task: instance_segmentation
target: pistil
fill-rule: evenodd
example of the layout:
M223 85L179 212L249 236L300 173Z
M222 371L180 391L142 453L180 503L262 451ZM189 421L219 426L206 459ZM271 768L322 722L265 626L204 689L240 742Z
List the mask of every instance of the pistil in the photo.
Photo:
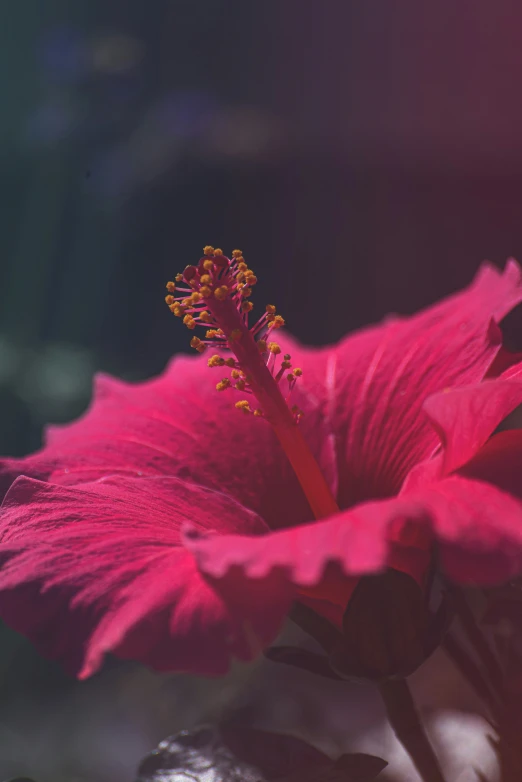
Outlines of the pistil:
M283 354L281 364L281 349L278 343L269 339L272 333L284 325L284 319L276 313L275 305L268 305L264 313L251 328L248 323L249 313L254 308L249 298L257 279L245 262L241 251L235 250L230 259L219 250L207 245L198 264L187 266L184 272L176 277L176 282L167 283L168 295L165 300L172 312L192 331L197 325L206 328L205 338L193 337L190 345L202 354L210 347L217 347L221 352L211 356L208 361L209 367L228 367L231 375L222 378L216 385L218 391L233 389L252 399L254 407L247 398L235 402L238 412L264 418L272 427L300 483L315 518L325 518L338 511L338 506L310 449L299 427L299 421L303 414L297 406L290 404L290 397L302 370L292 367L290 354ZM223 351L230 351L232 356L221 355Z

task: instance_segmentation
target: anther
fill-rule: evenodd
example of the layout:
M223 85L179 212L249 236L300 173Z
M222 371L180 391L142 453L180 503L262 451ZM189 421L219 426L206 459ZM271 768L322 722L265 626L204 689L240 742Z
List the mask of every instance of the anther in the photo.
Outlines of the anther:
M237 259L238 258L242 257L243 254L241 250L236 249L232 251L232 257Z
M266 312L269 314L275 314L276 312L276 307L273 305L268 304L267 306L266 304Z
M238 341L241 339L242 333L240 329L234 329L231 333L231 337L232 341Z
M173 281L169 281L168 283L167 281L166 287L169 292L172 293L175 291L176 287L175 283Z
M203 264L203 268L207 271L209 271L213 269L214 265L213 261L209 259L207 260L205 260Z
M268 349L272 354L276 355L280 353L281 353L281 349L279 345L278 344L274 342L270 342L269 344L268 342Z
M224 285L219 287L214 290L214 295L217 300L222 301L228 296L229 291L228 287Z
M183 281L183 274L179 273L175 276L175 278L176 282L180 282Z
M279 315L276 315L273 320L272 323L272 328L277 329L277 328L281 328L285 325L285 321L283 317Z
M206 345L197 337L193 337L191 340L190 345L200 353L204 352L206 348Z
M246 413L251 412L250 406L248 400L241 400L235 403L235 405L236 409L241 410Z
M243 312L250 312L253 308L254 306L252 302L246 301L242 303L241 308Z
M210 321L211 317L209 312L205 310L204 310L200 312L198 316L200 321L205 322L206 322Z
M214 249L212 246L208 245L204 247L203 250L204 255L211 255L214 253Z
M210 275L206 274L205 274L200 277L200 283L203 285L207 285L211 283L211 279Z
M211 288L207 286L202 286L199 290L200 295L205 298L207 298L211 296L212 292Z
M302 376L303 372L301 368L294 368L293 371L293 373L295 377L299 377Z
M168 295L165 297L165 301L169 306L175 303L175 299L174 296L170 295Z
M223 391L229 388L231 384L229 378L223 378L216 386L216 390L221 391Z
M246 272L248 268L247 264L245 262L242 262L238 263L238 268L239 272Z
M224 360L224 364L229 367L235 367L236 363L235 359L231 357Z
M220 356L216 354L209 358L207 363L209 367L223 366L225 364L225 360Z

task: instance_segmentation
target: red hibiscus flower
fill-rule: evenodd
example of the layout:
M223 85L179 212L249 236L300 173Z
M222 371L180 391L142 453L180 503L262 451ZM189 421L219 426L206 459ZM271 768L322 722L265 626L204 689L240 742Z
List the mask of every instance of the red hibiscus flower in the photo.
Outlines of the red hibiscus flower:
M304 414L296 429L301 439L285 444L285 434L270 427L272 398L255 386L258 356L241 355L241 336L225 318L219 338L239 341L230 376L217 385L255 391L264 409L248 416L235 409L231 390L219 395L207 364L225 366L223 357L176 357L161 377L134 386L106 377L98 377L92 406L78 422L62 427L50 427L43 450L22 460L3 460L0 473L6 493L0 514L0 617L32 640L43 654L57 659L84 678L98 669L106 652L144 662L157 669L217 674L226 671L231 658L250 659L274 638L292 601L298 597L338 625L358 576L391 566L421 579L436 540L444 570L456 583L498 583L522 571L521 433L510 431L492 436L500 422L522 401L522 366L502 348L498 323L522 298L522 278L517 264L509 262L503 274L485 264L470 287L411 318L396 318L346 338L333 347L307 350L285 335L276 343L263 343L263 367L293 390L288 422ZM228 263L233 265L241 314L255 277L243 264L210 254L184 275L193 292L181 301L169 295L168 304L192 328L195 321L213 324L215 312L227 303ZM269 306L257 330L280 323ZM194 337L192 344L202 353L206 343ZM235 406L254 412L247 399ZM212 294L210 311L201 309Z

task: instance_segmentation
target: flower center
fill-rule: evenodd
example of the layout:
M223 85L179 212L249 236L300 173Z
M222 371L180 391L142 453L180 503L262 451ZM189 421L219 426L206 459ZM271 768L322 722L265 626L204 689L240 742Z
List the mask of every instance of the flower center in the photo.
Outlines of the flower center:
M193 336L191 346L201 353L212 346L221 350L229 350L234 355L226 358L217 352L208 359L208 367L228 367L231 372L217 383L216 388L220 392L231 388L247 396L234 404L238 411L266 419L274 430L303 489L315 518L324 518L338 511L338 506L311 451L299 427L299 421L304 413L295 405L290 406L290 397L302 370L292 367L290 354L281 355L281 347L269 338L272 332L284 326L284 320L273 305L267 305L265 312L251 328L248 321L253 305L249 298L258 279L247 265L240 250L234 250L230 259L220 250L207 245L197 265L188 265L183 273L176 276L176 281L168 282L166 302L173 314L183 319L183 323L191 330L200 325L206 329L205 339ZM257 405L253 408L248 398L256 400Z

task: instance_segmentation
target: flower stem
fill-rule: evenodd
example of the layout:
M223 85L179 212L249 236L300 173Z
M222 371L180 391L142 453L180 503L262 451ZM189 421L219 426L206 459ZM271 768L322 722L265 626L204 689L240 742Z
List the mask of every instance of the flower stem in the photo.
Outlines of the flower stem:
M391 679L381 683L379 687L380 693L385 705L389 720L397 737L410 756L423 782L445 782L443 774L433 749L422 725L407 683L405 679Z
M504 678L501 667L496 657L478 625L472 610L468 603L464 594L460 588L451 585L450 590L450 595L464 631L469 641L475 649L481 661L488 673L490 681L494 688L498 693L502 693L504 686Z
M467 680L489 708L493 719L498 721L499 717L500 702L499 699L500 693L492 689L489 682L482 673L479 667L455 637L449 634L443 640L442 647L466 680Z

